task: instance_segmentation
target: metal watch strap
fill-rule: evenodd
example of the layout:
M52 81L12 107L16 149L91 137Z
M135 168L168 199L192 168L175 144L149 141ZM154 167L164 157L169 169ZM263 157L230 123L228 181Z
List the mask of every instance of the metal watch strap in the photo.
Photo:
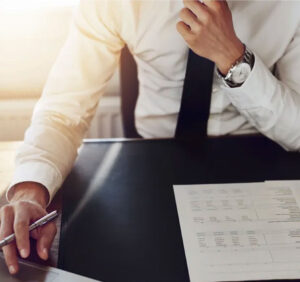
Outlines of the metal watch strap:
M230 75L235 67L240 64L242 63L246 63L250 65L252 71L255 62L255 58L253 53L248 49L246 45L244 45L245 47L245 49L243 57L232 65L232 66L228 72L225 76L217 69L217 73L222 79L226 86L233 88L235 87L239 87L244 84L242 83L236 83L230 80Z

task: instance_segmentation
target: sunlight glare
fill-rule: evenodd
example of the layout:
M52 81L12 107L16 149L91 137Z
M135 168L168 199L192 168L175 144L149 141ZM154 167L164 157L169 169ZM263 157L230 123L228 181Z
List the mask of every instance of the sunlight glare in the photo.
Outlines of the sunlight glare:
M25 10L31 10L43 7L60 6L72 6L78 3L80 1L78 0L0 0L0 7L1 9L10 10L18 10L16 11Z

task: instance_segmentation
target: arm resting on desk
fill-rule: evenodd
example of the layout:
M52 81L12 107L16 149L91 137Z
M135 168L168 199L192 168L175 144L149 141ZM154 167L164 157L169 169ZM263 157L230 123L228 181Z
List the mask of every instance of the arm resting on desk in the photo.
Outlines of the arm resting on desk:
M0 237L4 238L14 232L16 233L16 241L18 250L22 257L27 257L30 251L28 226L30 221L35 220L45 215L45 208L49 203L71 169L76 158L78 148L96 110L99 99L103 92L118 63L120 52L123 46L122 42L112 29L106 25L109 16L106 7L106 1L84 0L79 6L70 35L60 55L51 72L42 96L35 109L31 125L26 133L24 143L19 150L16 159L16 169L11 186L7 193L7 198L12 202L1 209L1 224ZM37 250L40 257L46 259L56 231L55 224L51 223L43 227L39 232L35 231L30 233L37 241ZM3 248L7 265L12 275L18 271L17 253L15 244L10 244Z

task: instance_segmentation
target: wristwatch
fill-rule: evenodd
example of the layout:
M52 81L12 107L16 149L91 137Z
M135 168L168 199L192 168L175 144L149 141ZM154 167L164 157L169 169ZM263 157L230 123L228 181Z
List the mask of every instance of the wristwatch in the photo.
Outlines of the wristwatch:
M253 53L248 49L246 45L244 45L245 47L244 55L232 66L226 75L223 75L218 69L217 72L218 74L222 79L226 86L231 88L243 86L241 85L246 81L250 74L253 68L255 60L255 57Z

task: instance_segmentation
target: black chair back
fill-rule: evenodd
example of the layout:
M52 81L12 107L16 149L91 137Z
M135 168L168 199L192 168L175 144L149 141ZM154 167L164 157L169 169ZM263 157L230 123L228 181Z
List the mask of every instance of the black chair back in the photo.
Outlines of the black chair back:
M126 138L141 138L136 129L135 122L135 116L134 114L139 92L139 87L137 71L137 66L135 61L128 48L126 47L122 50L121 59L121 73L120 71L121 79L121 109L123 124L124 134Z

